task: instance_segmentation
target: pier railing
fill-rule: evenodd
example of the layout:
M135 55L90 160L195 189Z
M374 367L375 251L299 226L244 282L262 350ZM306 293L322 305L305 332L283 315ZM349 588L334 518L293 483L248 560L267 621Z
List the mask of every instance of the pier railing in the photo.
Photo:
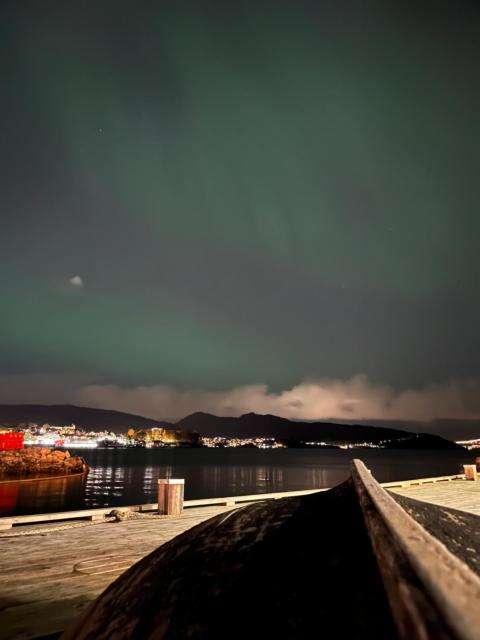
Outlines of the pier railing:
M13 526L46 523L56 521L65 521L80 520L101 521L115 509L140 513L150 513L158 511L158 503L145 503L147 504L88 509L60 512L13 516L0 517L0 530L9 529ZM289 497L302 496L329 490L327 488L321 489L292 491L234 496L187 500L183 504L184 509L212 506L231 506L259 501Z
M13 526L27 525L45 523L56 521L86 520L95 521L101 521L114 509L144 513L154 512L158 510L158 503L145 503L147 504L87 509L71 511L0 517L0 531L9 529ZM239 504L288 497L301 496L328 490L329 489L317 489L268 493L186 500L183 505L185 509L208 506L232 506ZM382 483L383 488L405 487L440 482L449 482L455 480L466 480L464 475L443 476Z
M427 484L433 484L441 482L450 482L454 480L465 480L465 474L458 474L456 475L452 475L432 477L423 478L419 479L405 480L389 482L379 483L382 487L387 488L400 488L413 486L417 486Z

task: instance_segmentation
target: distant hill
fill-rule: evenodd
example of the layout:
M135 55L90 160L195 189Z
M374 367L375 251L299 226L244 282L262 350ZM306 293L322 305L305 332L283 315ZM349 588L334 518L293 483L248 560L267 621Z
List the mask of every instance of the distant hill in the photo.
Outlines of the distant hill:
M70 405L26 405L0 405L0 425L8 425L13 426L27 422L34 422L40 424L64 425L73 424L87 430L102 430L106 429L119 432L126 432L129 427L146 428L159 425L159 421L118 411L74 406Z
M180 420L177 424L185 429L198 431L201 435L210 436L274 437L286 440L340 441L359 442L367 441L372 442L405 436L408 432L394 429L378 427L339 424L327 422L298 422L272 415L260 415L253 413L245 414L239 417L222 417L200 412L196 412Z
M377 426L389 426L387 427L418 433L427 433L440 436L452 440L464 440L478 438L480 437L480 419L437 419L426 422L405 421L397 420L360 420L356 423L360 425ZM341 424L347 424L348 420L334 420Z
M274 437L291 443L301 441L346 442L359 443L366 442L379 443L388 440L388 448L462 448L450 441L428 434L414 434L404 430L353 424L340 424L328 422L298 422L272 415L260 415L253 413L245 414L239 417L222 417L200 412L196 412L178 421L177 425L184 429L197 431L204 436L211 436Z
M427 433L421 433L417 434L409 434L409 436L395 439L388 441L384 446L388 449L418 449L464 449L464 447L442 437Z
M0 425L15 426L21 423L34 422L40 424L64 425L73 423L86 430L110 430L116 432L126 432L129 427L146 428L160 425L177 427L186 430L196 431L204 436L249 437L273 437L292 444L302 441L372 443L385 442L386 448L433 448L442 449L459 447L455 443L431 434L417 434L401 429L360 424L341 424L329 422L299 422L272 415L245 414L239 417L221 417L201 412L193 413L174 424L117 411L65 405L0 405Z

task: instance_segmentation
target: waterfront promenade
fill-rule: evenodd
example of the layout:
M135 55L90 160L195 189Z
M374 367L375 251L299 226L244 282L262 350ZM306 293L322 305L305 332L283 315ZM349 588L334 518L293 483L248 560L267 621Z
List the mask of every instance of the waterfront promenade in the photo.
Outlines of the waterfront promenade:
M107 523L78 521L37 523L14 528L3 532L0 537L0 551L2 558L0 574L0 640L39 638L63 630L110 584L129 567L177 535L214 516L225 515L221 522L230 517L230 513L250 504L234 505L229 498L223 504L189 507L178 517L163 517L134 512L131 520ZM479 514L480 482L469 482L458 478L416 485L414 480L402 487L388 486L390 490L399 494L475 514Z

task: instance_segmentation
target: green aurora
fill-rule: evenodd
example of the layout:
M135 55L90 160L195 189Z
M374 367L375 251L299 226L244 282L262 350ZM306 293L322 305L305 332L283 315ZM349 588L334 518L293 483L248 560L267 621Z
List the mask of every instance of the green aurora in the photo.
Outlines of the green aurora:
M429 11L427 2L282 2L46 2L3 2L0 13L2 83L1 206L2 251L0 337L0 375L53 374L84 375L92 382L131 386L163 383L182 388L223 389L256 382L279 390L306 379L366 374L374 381L400 388L480 375L479 159L480 67L479 11L474 3L441 2ZM73 286L68 280L78 274L84 286Z

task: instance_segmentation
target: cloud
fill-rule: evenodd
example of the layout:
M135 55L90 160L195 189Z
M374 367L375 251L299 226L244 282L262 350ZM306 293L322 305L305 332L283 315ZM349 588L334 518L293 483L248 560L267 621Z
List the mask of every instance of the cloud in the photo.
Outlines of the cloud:
M75 395L76 401L83 405L120 410L161 419L177 419L196 411L204 411L223 416L233 416L252 411L259 413L270 413L292 419L319 420L323 419L431 421L437 419L480 419L480 380L455 380L442 384L432 384L419 389L394 390L392 387L372 384L365 375L357 375L348 380L324 379L303 382L289 389L275 393L270 392L267 385L261 384L243 386L224 391L208 391L198 390L180 391L168 385L143 386L127 389L116 385L90 385L79 389Z
M82 287L84 286L84 282L82 277L78 275L75 275L69 279L70 284L75 287Z

